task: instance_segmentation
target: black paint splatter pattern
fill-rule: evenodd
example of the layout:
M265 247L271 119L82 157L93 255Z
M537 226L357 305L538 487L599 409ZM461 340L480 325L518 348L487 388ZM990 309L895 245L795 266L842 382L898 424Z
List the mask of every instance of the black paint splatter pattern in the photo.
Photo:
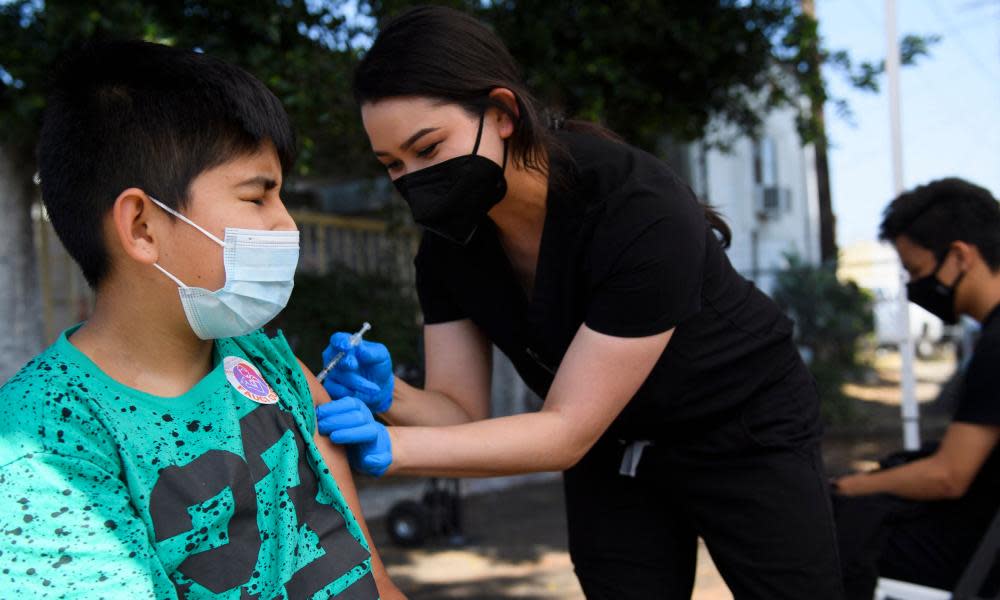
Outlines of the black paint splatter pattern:
M220 365L182 397L160 398L126 387L109 378L68 342L69 331L0 389L0 590L18 590L23 597L58 597L62 596L188 598L375 598L367 546L360 529L312 441L315 419L307 385L283 337L269 338L261 333L216 342ZM229 355L245 358L257 367L281 399L274 405L260 405L239 394L227 381L220 358Z

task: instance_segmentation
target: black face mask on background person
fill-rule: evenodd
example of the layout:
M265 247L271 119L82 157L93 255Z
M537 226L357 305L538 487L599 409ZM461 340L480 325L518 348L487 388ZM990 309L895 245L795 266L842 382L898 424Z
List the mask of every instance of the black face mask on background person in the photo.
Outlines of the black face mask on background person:
M393 182L412 210L414 221L428 230L457 244L466 245L485 218L490 209L502 200L508 188L504 175L507 158L507 140L504 141L503 166L498 165L490 159L478 154L485 118L485 110L481 116L475 144L471 154L453 158L400 177Z
M937 263L935 269L931 274L907 284L907 295L909 300L942 320L945 324L952 325L958 323L958 316L955 309L955 291L965 272L960 273L950 286L946 285L937 279L937 274L947 256L947 252Z

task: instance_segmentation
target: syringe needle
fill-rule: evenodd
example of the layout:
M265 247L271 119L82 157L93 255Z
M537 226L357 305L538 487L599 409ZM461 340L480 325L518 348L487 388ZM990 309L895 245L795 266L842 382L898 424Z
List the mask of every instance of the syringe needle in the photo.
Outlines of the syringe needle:
M317 379L322 383L329 373L347 353L343 350L334 355L332 358L317 375ZM350 336L349 344L351 348L359 345L363 336L371 327L370 322L364 322L360 330Z

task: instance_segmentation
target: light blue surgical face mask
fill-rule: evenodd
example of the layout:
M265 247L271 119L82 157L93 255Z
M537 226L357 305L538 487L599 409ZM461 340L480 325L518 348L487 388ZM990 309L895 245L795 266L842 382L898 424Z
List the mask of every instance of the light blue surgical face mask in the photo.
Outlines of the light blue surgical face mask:
M299 232L226 228L224 242L189 219L154 198L149 198L166 211L192 226L224 248L225 285L216 292L186 285L158 264L152 265L178 284L181 302L190 325L197 336L205 340L241 336L256 330L271 320L286 306L293 288L295 271L299 254Z

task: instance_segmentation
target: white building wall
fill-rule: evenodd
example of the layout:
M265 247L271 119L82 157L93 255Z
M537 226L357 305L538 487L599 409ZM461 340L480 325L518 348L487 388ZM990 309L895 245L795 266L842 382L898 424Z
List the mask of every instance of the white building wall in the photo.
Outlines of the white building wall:
M773 150L773 184L788 191L788 206L771 217L763 218L758 209L755 190L759 187L754 167L754 141L749 138L738 138L726 152L715 149L706 150L703 145L692 147L692 183L697 193L721 212L733 231L733 242L728 254L736 269L768 293L773 288L775 272L786 266L785 254L796 254L809 264L817 264L820 258L818 195L815 171L815 155L812 145L802 146L796 129L794 111L787 109L773 112L766 118L762 128L761 139L769 141Z

